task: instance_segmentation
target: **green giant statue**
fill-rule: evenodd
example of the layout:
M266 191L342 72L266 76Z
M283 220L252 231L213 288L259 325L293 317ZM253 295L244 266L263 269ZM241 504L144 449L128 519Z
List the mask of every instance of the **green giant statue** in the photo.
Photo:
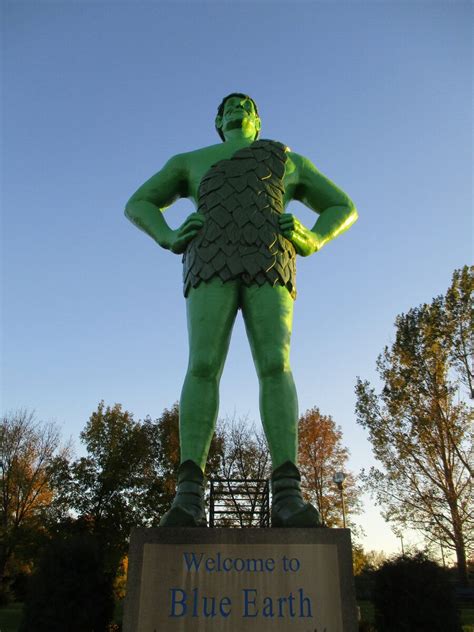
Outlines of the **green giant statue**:
M241 309L259 381L261 418L272 458L272 527L311 527L320 525L318 511L302 499L297 461L297 397L289 361L295 284L295 255L310 256L350 227L357 220L357 211L348 196L315 168L311 162L279 142L258 139L261 123L255 102L248 95L233 93L224 98L218 109L214 125L223 142L175 156L135 192L126 205L126 216L162 247L183 256L189 344L189 362L180 400L180 436L181 456L177 492L171 508L162 519L161 526L207 526L204 505L205 464L218 413L219 384L237 311ZM167 226L163 211L179 197L191 198L197 208L176 231ZM284 209L292 199L301 201L320 216L311 230Z

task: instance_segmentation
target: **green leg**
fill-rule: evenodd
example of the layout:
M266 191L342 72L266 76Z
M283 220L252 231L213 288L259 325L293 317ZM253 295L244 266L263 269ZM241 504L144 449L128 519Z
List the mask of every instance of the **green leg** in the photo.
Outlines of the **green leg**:
M298 412L297 396L289 362L293 309L293 300L285 287L266 284L259 286L242 287L242 310L249 340L260 384L260 412L272 459L274 470L287 461L297 462L297 434Z
M230 341L231 332L238 308L239 286L237 282L222 283L219 279L214 279L208 283L201 283L198 287L191 290L187 299L187 318L189 342L189 362L180 400L180 431L181 463L191 459L204 471L210 444L215 428L219 402L219 384Z

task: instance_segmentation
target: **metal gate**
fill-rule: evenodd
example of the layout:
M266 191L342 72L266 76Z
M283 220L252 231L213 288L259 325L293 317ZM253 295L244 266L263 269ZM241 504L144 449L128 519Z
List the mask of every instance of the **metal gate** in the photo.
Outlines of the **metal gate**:
M209 524L211 528L223 527L238 528L246 528L255 527L266 528L270 527L270 483L268 479L231 479L211 478L210 483L210 494L209 503L210 507Z

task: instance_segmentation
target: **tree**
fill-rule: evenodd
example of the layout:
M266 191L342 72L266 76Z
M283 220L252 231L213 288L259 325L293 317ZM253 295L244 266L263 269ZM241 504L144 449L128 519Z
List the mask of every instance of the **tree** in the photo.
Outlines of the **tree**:
M373 600L375 609L376 627L379 632L462 632L452 588L447 571L425 557L421 552L413 556L406 555L387 561L375 572L374 595Z
M299 424L299 466L302 478L302 486L305 497L315 505L320 513L323 523L328 526L342 526L342 506L341 493L333 481L333 476L336 471L344 471L346 475L344 486L345 503L348 516L360 513L360 495L354 475L348 471L347 466L349 451L342 443L342 431L335 423L331 416L322 415L316 406L300 417Z
M224 503L232 511L236 511L235 518L228 517L221 523L227 526L236 526L243 527L260 526L260 514L265 492L265 481L271 476L271 460L266 440L262 432L258 432L253 425L249 424L246 418L238 419L232 418L219 423L218 433L222 438L222 457L217 475L223 482L220 489L225 492ZM240 480L240 483L230 482ZM261 480L263 483L255 483Z
M474 399L474 384L473 365L474 349L473 322L473 310L472 297L474 282L474 267L466 267L454 271L451 285L447 292L444 303L445 311L445 334L448 342L449 358L452 368L457 374L459 381L467 388L469 397Z
M131 413L122 409L121 405L107 406L101 402L81 433L81 439L85 445L88 454L71 464L67 473L64 489L70 507L79 517L89 531L99 536L109 552L109 568L115 572L128 549L128 540L132 526L156 526L164 512L168 509L175 492L177 472L180 463L179 444L179 411L177 403L169 410L165 409L161 417L155 421L148 417L142 421L136 421ZM211 444L209 464L216 468L220 458L220 440L215 436Z
M352 550L354 582L356 593L356 597L358 601L363 601L372 602L373 598L375 573L387 559L383 551L377 551L373 550L365 551L360 544L354 544ZM364 626L360 626L360 630L373 630L366 621Z
M107 406L101 402L88 421L80 436L87 449L87 455L71 463L64 475L64 494L70 507L85 530L99 537L108 553L106 561L107 572L114 573L128 548L128 540L131 528L135 526L150 526L158 523L165 493L162 479L159 475L156 448L158 440L158 427L149 418L143 422L135 421L131 413L122 409L121 405ZM59 532L64 532L65 524L59 527Z
M467 583L466 555L474 545L472 479L471 465L473 454L472 432L473 410L468 404L461 390L464 384L472 391L472 377L468 357L472 350L473 327L471 309L474 280L471 270L466 267L454 273L452 283L446 295L434 298L430 304L424 304L396 317L396 341L379 356L376 366L384 387L378 395L367 381L358 379L356 389L358 422L368 430L376 459L382 464L383 470L373 467L364 479L384 509L385 518L402 529L407 526L417 529L430 541L440 543L456 553L460 581Z
M362 546L358 544L354 544L352 548L353 558L353 570L355 577L365 571L373 571L380 567L385 562L387 558L383 551L371 550L365 551Z
M37 421L33 413L26 410L19 410L5 415L1 418L0 437L1 504L0 513L0 582L5 583L7 568L13 557L21 549L31 546L38 534L43 532L47 513L55 497L57 491L54 484L55 474L59 465L68 456L68 447L61 447L59 430L54 424Z
M103 548L97 538L90 534L82 533L63 538L58 537L51 540L44 549L37 568L31 580L21 626L21 632L81 632L92 630L96 632L106 632L114 610L114 596L111 576L104 573Z

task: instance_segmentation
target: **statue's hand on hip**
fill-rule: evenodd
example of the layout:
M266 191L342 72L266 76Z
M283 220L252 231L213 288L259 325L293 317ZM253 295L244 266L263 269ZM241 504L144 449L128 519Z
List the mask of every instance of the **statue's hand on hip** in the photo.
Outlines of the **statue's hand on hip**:
M293 244L297 253L301 256L309 256L318 250L319 246L317 236L309 229L302 224L293 214L286 213L279 216L279 223L281 234Z
M197 212L195 212L188 216L181 226L178 229L171 231L169 243L169 249L176 254L182 254L191 240L196 236L204 224L205 220L204 216Z

